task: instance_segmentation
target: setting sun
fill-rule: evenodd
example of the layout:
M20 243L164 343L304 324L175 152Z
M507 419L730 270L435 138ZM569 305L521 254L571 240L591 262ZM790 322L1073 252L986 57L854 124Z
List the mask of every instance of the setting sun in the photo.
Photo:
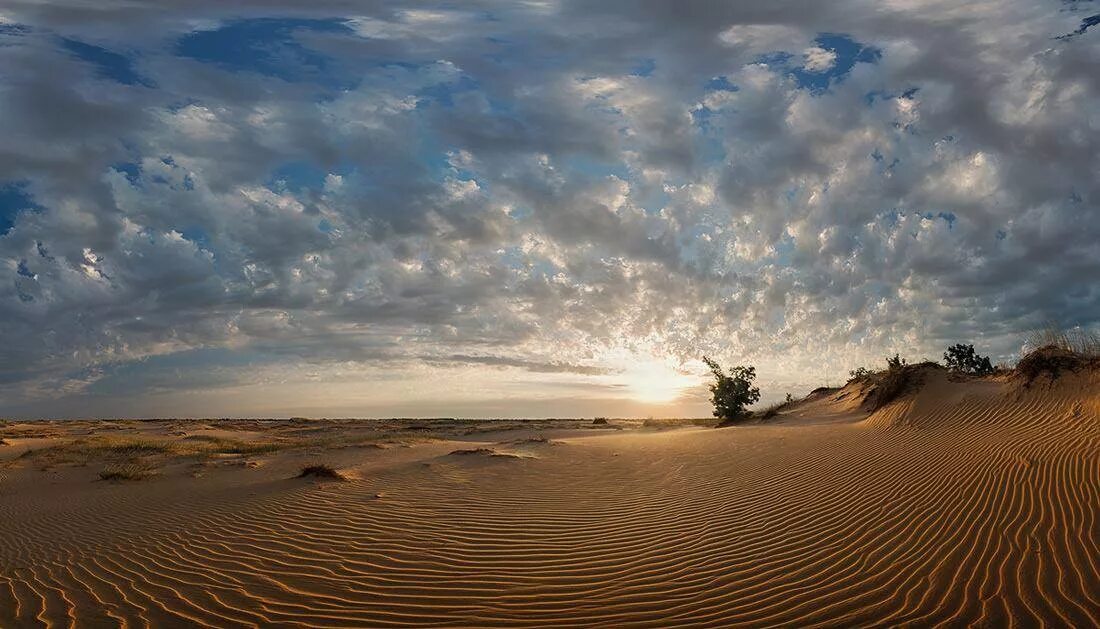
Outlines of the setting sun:
M688 389L701 385L702 381L700 376L689 371L686 365L682 364L671 357L660 357L655 350L647 348L633 351L623 349L611 351L600 362L611 366L616 373L610 377L610 381L624 390L629 398L638 402L653 404L674 402Z
M687 388L699 384L698 377L685 373L665 362L659 361L637 363L623 375L628 379L628 388L632 398L642 402L661 403L675 401Z

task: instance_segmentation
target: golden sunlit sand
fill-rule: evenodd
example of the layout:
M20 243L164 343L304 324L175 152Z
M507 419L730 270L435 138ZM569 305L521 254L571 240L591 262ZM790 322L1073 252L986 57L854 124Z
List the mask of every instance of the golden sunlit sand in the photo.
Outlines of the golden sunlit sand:
M579 421L521 422L42 422L6 425L0 450L0 627L47 626L379 627L392 626L1099 626L1100 617L1100 374L1087 370L1026 383L1016 375L954 380L941 370L925 369L918 389L870 414L861 384L820 392L785 408L768 423L719 428L612 420L607 427ZM309 465L326 465L336 472L296 477Z

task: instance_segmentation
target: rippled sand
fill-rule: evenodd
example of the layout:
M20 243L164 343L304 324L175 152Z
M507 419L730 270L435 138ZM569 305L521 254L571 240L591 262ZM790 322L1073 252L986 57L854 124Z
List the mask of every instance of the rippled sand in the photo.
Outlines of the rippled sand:
M97 461L39 469L25 449L63 442L74 428L51 424L36 436L9 428L0 453L0 626L291 626L302 627L467 626L964 626L1100 626L1100 378L1079 374L1027 388L1009 381L954 383L936 376L917 394L867 417L843 392L802 403L770 425L706 428L595 430L565 423L487 433L437 429L435 437L337 441L262 452L173 459L145 481L99 482ZM291 478L302 464L327 461L348 478L342 483ZM169 426L123 425L117 434L171 430L178 440L201 429L180 423ZM267 425L240 430L242 438L263 440ZM98 435L106 429L93 423L78 430ZM324 425L322 432L348 432L348 427Z

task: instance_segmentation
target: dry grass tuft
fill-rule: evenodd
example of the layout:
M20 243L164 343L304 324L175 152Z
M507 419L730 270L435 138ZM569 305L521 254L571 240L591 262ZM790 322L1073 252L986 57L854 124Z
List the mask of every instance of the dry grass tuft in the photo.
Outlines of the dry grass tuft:
M780 411L787 407L791 403L787 402L782 402L773 404L758 411L753 412L752 416L762 421L774 418L778 415Z
M1055 380L1064 372L1075 372L1091 364L1095 363L1097 359L1057 346L1051 345L1036 349L1023 357L1018 363L1015 370L1016 374L1024 380L1024 386L1029 386L1037 379L1044 375L1048 375L1051 381Z
M1077 327L1066 329L1053 322L1048 322L1043 327L1033 330L1025 337L1024 344L1025 354L1030 355L1039 350L1054 348L1069 352L1085 358L1100 358L1100 335L1093 331Z
M189 435L183 440L195 444L194 450L198 451L219 454L263 454L305 445L304 441L246 441L206 435ZM183 449L188 449L185 445Z
M129 481L142 480L150 477L156 475L157 471L153 467L139 463L114 463L106 466L99 474L100 480L111 481Z
M892 363L888 369L878 372L867 378L871 385L864 402L865 408L872 412L880 409L903 396L917 389L924 381L926 373L932 369L943 370L942 366L933 362L925 362L912 365L901 363Z
M346 480L345 476L329 465L321 463L316 463L302 467L299 474L296 478L313 478L331 480L337 480L341 481Z

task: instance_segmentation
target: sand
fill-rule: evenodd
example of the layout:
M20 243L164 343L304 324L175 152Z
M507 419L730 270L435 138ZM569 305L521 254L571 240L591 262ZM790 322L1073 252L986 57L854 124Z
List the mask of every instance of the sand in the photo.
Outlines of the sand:
M187 422L17 425L0 430L9 445L0 446L0 626L254 627L553 626L1100 626L1100 376L1084 373L1026 387L1009 378L961 382L933 373L920 391L871 414L861 410L858 390L830 391L787 409L771 423L717 429L688 426L659 429L632 424L607 431L569 422L503 426L444 423L407 430L400 424L318 422L198 425ZM198 433L257 443L276 437L288 447L247 453L153 454L151 477L132 481L100 481L101 458L49 464L24 450L107 433L183 440ZM302 465L321 460L335 467L347 480L293 479ZM293 441L326 435L328 442Z

